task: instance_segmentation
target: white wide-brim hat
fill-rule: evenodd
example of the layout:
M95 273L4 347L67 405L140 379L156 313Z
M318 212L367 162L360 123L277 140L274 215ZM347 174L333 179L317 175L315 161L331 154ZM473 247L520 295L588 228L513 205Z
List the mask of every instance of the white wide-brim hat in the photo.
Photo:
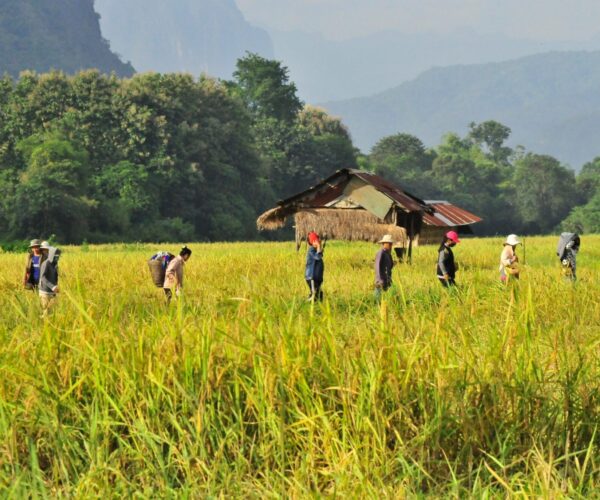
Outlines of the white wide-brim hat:
M40 246L41 249L50 249L50 245L49 242L45 241L43 241Z
M386 234L377 242L381 244L384 243L389 243L393 244L394 242L392 235L388 234Z
M517 235L513 234L512 234L508 236L505 242L505 244L512 246L515 246L521 244L521 241L519 240Z

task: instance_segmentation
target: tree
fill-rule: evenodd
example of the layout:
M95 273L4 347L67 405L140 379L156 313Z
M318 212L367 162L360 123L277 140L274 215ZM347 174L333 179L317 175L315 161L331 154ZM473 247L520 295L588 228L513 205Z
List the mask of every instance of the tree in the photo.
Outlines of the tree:
M432 164L435 157L435 152L426 149L421 140L410 134L400 133L382 139L374 146L368 158L376 173L396 183L417 195L423 197L433 197L437 195L438 191L434 185L432 178Z
M478 124L471 122L469 126L470 130L467 138L483 149L485 153L495 161L506 164L513 150L503 145L510 136L511 132L510 128L494 120L490 120Z
M598 193L600 186L600 157L596 157L595 159L587 163L583 166L576 179L578 195L582 204L586 204L588 202Z
M70 142L56 133L39 136L34 136L18 144L18 150L26 157L27 167L21 177L21 181L16 191L16 202L14 208L12 230L15 237L24 238L32 234L45 235L56 234L63 242L76 242L85 237L87 228L87 214L92 203L85 196L85 189L88 178L87 165L87 153L77 145Z
M280 62L266 59L254 53L248 53L245 57L238 60L234 76L238 91L249 110L258 117L272 118L289 123L295 120L302 107L302 101L298 98L296 85L289 80L289 71Z
M584 205L574 208L561 225L564 231L576 232L581 234L588 233L600 233L600 192L598 192Z
M524 228L526 232L544 233L553 230L567 215L576 202L577 198L574 172L561 165L559 161L550 156L529 153L517 161L513 182L516 195L516 204L518 212L524 224Z

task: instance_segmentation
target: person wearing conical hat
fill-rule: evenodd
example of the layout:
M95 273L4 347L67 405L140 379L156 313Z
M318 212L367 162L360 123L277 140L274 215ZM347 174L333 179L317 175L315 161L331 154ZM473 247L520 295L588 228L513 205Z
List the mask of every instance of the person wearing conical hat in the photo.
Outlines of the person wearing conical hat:
M308 235L308 240L309 248L307 253L305 269L305 280L310 290L309 301L323 301L323 296L322 287L324 276L323 247L319 235L315 232L310 232Z
M456 231L450 231L446 233L438 250L437 273L437 277L442 285L447 288L455 286L455 280L457 268L452 248L461 242Z
M33 239L30 243L23 283L24 287L30 290L36 290L39 284L40 274L40 269L42 264L43 258L41 247L42 242L38 239Z
M510 234L503 244L503 249L500 256L500 264L499 269L500 275L500 279L503 283L507 283L510 278L519 279L519 269L518 265L519 261L516 251L517 246L521 244L521 242L516 234Z
M394 266L394 263L391 252L394 241L392 235L387 234L377 242L382 246L376 255L374 268L375 272L375 295L378 300L381 298L382 293L388 290L392 285L392 270Z

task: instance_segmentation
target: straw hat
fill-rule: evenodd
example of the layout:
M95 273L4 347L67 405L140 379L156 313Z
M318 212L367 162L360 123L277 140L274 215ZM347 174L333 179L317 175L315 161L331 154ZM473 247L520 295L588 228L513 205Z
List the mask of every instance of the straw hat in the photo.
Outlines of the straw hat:
M391 234L386 234L377 242L381 244L386 243L388 243L393 244L394 242L393 238Z
M32 239L30 243L29 248L40 247L42 243L41 240L37 239Z
M515 246L521 244L516 234L510 234L507 238L504 244L506 245Z

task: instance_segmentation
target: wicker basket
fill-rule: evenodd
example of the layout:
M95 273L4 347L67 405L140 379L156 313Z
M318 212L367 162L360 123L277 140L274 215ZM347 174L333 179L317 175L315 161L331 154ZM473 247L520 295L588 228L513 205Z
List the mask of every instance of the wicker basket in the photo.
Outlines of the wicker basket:
M163 265L163 259L157 260L152 260L152 259L148 261L148 265L150 272L152 280L155 286L161 288L163 287L166 271Z

